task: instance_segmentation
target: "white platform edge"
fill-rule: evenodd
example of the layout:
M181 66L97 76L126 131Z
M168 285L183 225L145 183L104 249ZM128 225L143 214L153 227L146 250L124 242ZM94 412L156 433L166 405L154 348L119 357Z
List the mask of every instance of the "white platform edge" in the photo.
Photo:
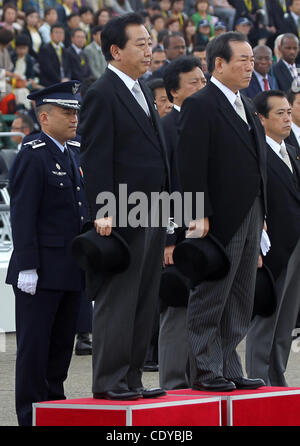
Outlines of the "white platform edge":
M205 397L207 396L200 397L196 397L189 400L185 400L170 402L166 402L146 404L147 403L134 406L129 404L119 405L111 405L107 404L103 405L75 404L69 405L65 404L55 403L33 403L32 406L33 410L32 421L32 425L36 427L36 409L44 408L53 409L70 409L74 410L79 409L100 410L104 409L115 410L122 410L126 411L126 426L132 426L132 412L136 410L145 409L149 409L165 407L171 407L185 405L191 405L215 402L219 402L219 413L220 427L221 425L221 397L216 396L212 397Z

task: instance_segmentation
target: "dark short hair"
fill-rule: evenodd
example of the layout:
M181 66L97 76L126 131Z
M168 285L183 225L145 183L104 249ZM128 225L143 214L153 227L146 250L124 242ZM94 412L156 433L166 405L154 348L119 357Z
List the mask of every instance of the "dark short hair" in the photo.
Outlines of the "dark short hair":
M87 6L83 6L81 7L80 7L79 11L79 15L85 14L87 12L91 12L93 15L93 9L91 7Z
M20 34L15 37L15 45L16 47L21 46L28 46L30 49L31 45L31 41L29 37L25 34Z
M285 40L289 39L293 39L297 41L299 44L299 40L298 38L295 34L291 33L286 33L282 36L281 43L281 48Z
M286 93L281 90L267 90L269 91L264 91L260 93L253 98L253 101L258 113L265 117L266 118L268 118L269 110L270 112L269 98L274 97L278 97L287 98L287 97Z
M155 90L159 88L165 88L164 80L161 78L156 78L147 82L147 86L148 86L152 93L153 98L155 101Z
M34 123L32 119L29 115L24 113L20 113L20 114L15 115L14 119L21 119L22 121L22 126L29 129L30 133L34 130Z
M54 10L57 12L56 8L54 7L47 7L44 12L44 17L45 17L50 14L51 11Z
M163 45L165 49L169 48L170 42L173 37L179 37L184 38L182 33L180 32L174 32L170 34L168 34L166 35L163 40Z
M141 15L137 13L129 13L121 16L115 17L109 20L107 24L105 25L101 35L101 45L103 53L107 62L113 60L110 50L111 45L117 45L120 49L124 49L128 40L128 36L126 32L126 28L130 25L143 25L143 19Z
M62 23L58 22L57 22L51 26L51 29L50 27L51 33L54 29L59 28L65 30L65 28Z
M72 19L74 17L79 17L79 13L78 12L74 12L72 13L68 16L67 16L66 20L68 21Z
M169 100L173 103L173 98L170 90L177 90L180 86L180 73L186 73L190 72L197 67L202 68L200 60L196 57L192 56L180 56L180 57L171 62L167 67L164 73L163 77L166 90Z
M104 27L105 26L99 25L94 26L91 30L91 34L94 35L98 33L98 32L102 32L102 31Z
M214 71L216 58L219 57L223 58L228 64L232 56L232 49L229 42L248 42L247 38L244 34L234 31L231 32L228 32L220 35L209 41L206 47L206 55L208 68L208 72L211 73Z
M77 33L75 32L79 32L79 31L84 33L86 36L86 33L83 29L78 27L78 28L73 29L71 32L71 37L72 37Z
M2 27L1 29L0 27L0 43L4 45L6 45L12 41L14 37L13 32L7 29Z
M298 91L297 89L295 90L294 91L292 87L291 89L287 91L286 96L287 94L287 98L290 104L293 105L293 104L295 100L297 95L300 94L300 90Z

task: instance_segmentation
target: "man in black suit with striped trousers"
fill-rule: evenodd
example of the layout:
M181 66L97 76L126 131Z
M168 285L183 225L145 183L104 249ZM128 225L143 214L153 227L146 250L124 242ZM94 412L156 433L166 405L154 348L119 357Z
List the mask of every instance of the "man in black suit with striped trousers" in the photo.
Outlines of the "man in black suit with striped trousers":
M236 389L252 389L265 385L261 379L248 379L243 376L242 366L236 348L246 334L251 320L260 243L266 206L265 199L265 157L264 134L257 114L248 99L240 97L239 90L248 86L253 70L253 51L245 37L239 33L229 32L214 39L208 44L207 51L208 68L212 76L210 81L206 87L184 101L181 112L180 134L178 151L179 165L183 191L204 192L204 216L193 213L193 220L189 226L189 231L193 236L204 237L210 231L224 246L230 261L230 270L224 278L214 281L203 281L191 291L188 307L187 326L190 348L191 384L194 389L216 391L228 391Z
M162 226L154 227L131 226L121 227L118 215L98 216L101 205L96 203L97 195L101 192L113 192L119 205L124 203L118 193L120 184L126 184L128 193L143 192L150 202L151 192L160 192L168 189L169 179L169 165L158 115L151 98L151 93L138 80L148 68L151 58L151 39L138 14L132 13L111 20L105 27L102 33L102 50L109 64L103 76L90 87L83 102L81 115L82 161L90 219L94 220L99 237L108 237L111 233L114 216L116 224L115 230L128 242L131 256L130 265L126 271L110 277L91 297L95 299L93 317L93 393L95 398L120 399L135 399L141 397L154 397L164 394L161 389L144 389L142 383L142 370L151 336L158 295L163 259L166 231Z

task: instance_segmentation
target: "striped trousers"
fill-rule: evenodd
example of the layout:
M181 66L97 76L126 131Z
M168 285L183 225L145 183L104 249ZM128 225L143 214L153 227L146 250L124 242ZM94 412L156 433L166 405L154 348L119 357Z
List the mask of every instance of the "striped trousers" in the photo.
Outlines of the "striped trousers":
M226 251L231 263L230 271L223 279L215 281L205 281L195 288L190 295L187 316L187 324L192 385L195 380L202 381L210 380L222 376L229 378L243 376L242 365L236 347L246 335L252 316L257 266L263 222L263 209L261 197L257 197L243 222L226 247Z

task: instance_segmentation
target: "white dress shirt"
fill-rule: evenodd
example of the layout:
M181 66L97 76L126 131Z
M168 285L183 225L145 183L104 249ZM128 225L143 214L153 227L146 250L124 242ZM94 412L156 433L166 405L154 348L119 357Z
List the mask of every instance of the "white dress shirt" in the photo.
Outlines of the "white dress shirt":
M181 107L175 104L173 104L173 108L179 112L181 111Z
M265 76L264 76L261 74L254 70L253 72L257 79L261 87L262 91L266 90L265 89L264 79L267 79L269 88L270 90L270 85L269 81L268 74Z
M107 68L111 70L116 74L118 75L118 76L124 83L134 97L135 97L135 95L133 91L133 88L137 81L133 79L125 73L120 70L114 66L110 64L108 64ZM145 102L148 108L147 102L145 96L144 98ZM143 95L144 97L144 95L141 89L142 96ZM149 114L150 116L150 111Z
M266 134L266 141L267 143L277 155L279 158L283 160L283 158L280 152L281 144L278 143L274 140L268 136ZM282 142L284 144L285 144L283 140Z
M236 112L236 108L235 101L237 96L235 93L222 83L213 76L210 79L212 83L213 83L219 88L229 101L232 106Z

